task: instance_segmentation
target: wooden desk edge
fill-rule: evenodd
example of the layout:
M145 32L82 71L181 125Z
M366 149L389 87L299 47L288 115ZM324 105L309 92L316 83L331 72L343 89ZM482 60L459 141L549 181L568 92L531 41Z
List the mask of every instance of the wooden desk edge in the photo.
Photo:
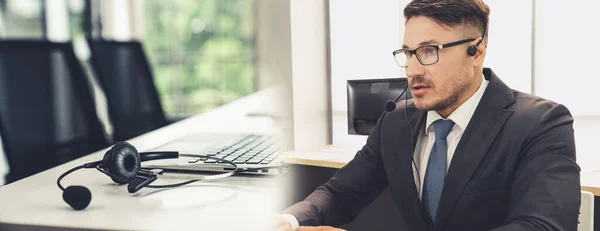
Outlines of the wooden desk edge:
M585 186L582 185L581 187L582 191L588 191L594 194L594 196L599 197L600 197L600 189L599 187L595 187Z
M285 158L285 163L292 164L303 165L320 167L335 168L341 168L347 164L346 162L327 161L323 160L317 160L298 158L287 158L286 160Z

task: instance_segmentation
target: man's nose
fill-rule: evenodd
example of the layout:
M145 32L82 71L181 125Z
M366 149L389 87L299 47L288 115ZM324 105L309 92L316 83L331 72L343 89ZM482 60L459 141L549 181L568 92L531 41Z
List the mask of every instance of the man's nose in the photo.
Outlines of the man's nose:
M413 55L409 57L408 57L407 61L406 74L409 79L415 77L424 75L424 71L425 69L423 65L419 62L416 56L417 55Z

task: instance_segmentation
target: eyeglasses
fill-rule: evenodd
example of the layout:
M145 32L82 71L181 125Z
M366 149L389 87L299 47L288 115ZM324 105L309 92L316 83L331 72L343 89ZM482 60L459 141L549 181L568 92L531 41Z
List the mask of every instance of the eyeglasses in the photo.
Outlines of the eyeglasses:
M474 39L466 39L458 41L439 45L427 45L419 47L413 50L403 49L399 49L393 52L396 62L400 67L406 68L408 60L414 54L422 65L431 65L437 63L439 60L439 50L442 49L462 44L476 40Z

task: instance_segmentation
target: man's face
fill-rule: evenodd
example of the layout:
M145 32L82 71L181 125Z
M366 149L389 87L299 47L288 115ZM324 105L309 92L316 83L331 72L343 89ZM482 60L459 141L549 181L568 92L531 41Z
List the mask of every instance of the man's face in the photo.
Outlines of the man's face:
M475 83L481 83L478 81L474 81L473 57L467 55L467 50L471 43L467 43L439 50L439 61L431 65L422 65L414 55L407 61L406 73L409 80L410 88L414 101L416 107L421 110L434 110L438 111L450 110L452 111L466 100L471 95L466 95ZM427 17L421 16L413 17L406 23L403 46L406 49L415 49L424 45L438 45L474 37L466 37L463 26L449 27L451 26L442 26L435 21Z

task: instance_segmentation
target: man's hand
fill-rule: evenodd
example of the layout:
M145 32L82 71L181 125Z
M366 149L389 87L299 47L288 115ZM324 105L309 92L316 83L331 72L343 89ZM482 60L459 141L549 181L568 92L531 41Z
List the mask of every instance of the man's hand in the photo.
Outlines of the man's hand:
M311 227L301 226L295 231L345 231L345 230L337 228L336 228L329 226L323 226Z
M278 231L293 231L291 225L283 216L279 215L276 218L276 223L275 230Z

